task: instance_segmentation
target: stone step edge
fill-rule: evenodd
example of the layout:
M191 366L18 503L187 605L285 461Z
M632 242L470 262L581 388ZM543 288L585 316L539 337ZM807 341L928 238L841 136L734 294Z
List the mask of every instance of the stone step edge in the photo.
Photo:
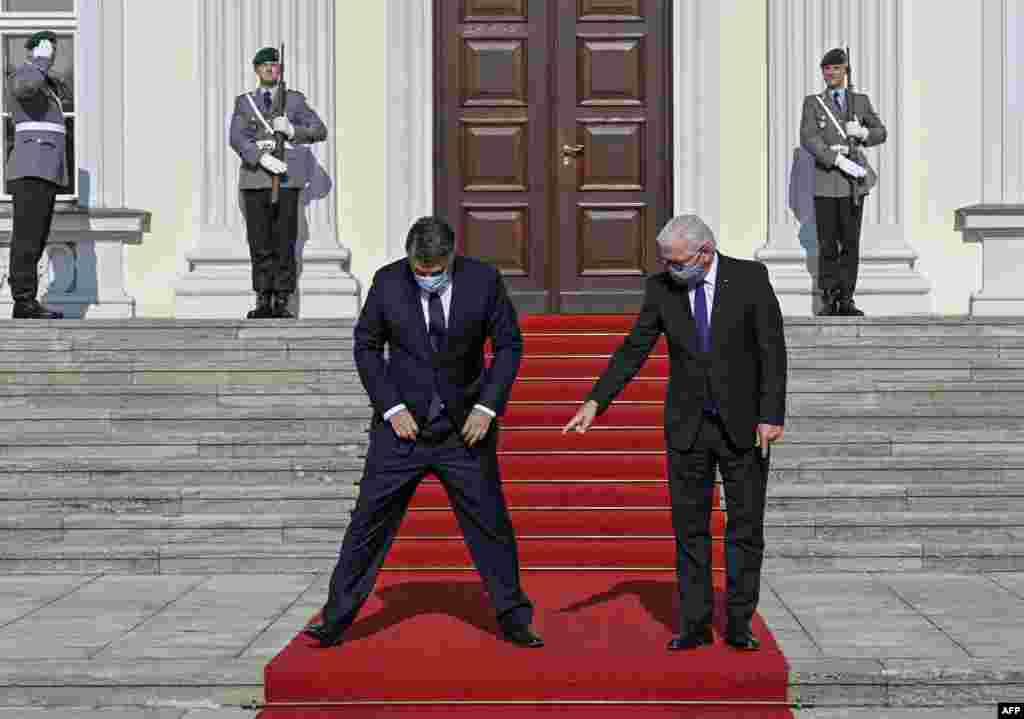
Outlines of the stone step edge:
M110 485L102 487L26 488L0 488L0 501L83 499L130 499L245 500L313 499L338 496L350 496L357 491L357 485L332 482L329 487L322 484L314 486L273 484L240 486L234 485L180 486L172 485L139 487L135 485ZM956 483L929 485L919 487L896 484L831 484L827 487L777 483L769 487L768 499L848 500L877 499L1024 497L1024 483L1003 488L986 484L966 484ZM668 487L665 479L645 480L503 480L503 486L565 485L570 486L649 486ZM429 477L423 481L436 486L438 480Z
M128 531L231 529L244 530L270 530L304 528L333 528L350 524L347 516L300 513L191 513L173 514L71 512L63 515L24 513L0 517L0 529L13 533L38 530L81 531L109 530ZM765 526L773 528L890 528L894 530L919 529L964 529L979 528L997 530L1024 528L1024 512L961 512L951 515L947 512L927 511L885 511L865 513L847 512L830 512L824 515L810 511L798 511L773 509L765 516ZM569 515L576 513L644 512L661 515L667 512L666 506L624 507L556 507L512 506L520 512L549 513L553 515ZM450 507L415 507L408 510L412 514L450 514ZM354 497L345 497L340 503L352 507ZM714 507L713 512L724 512L722 508ZM616 536L603 533L599 536Z
M114 559L146 558L257 557L336 558L341 537L337 541L321 542L280 543L263 545L242 544L237 546L205 543L121 544L116 547L102 547L94 545L46 545L15 549L0 548L0 560L81 558ZM1004 543L973 543L969 545L947 542L907 542L871 541L839 542L820 540L783 540L770 542L766 547L766 557L786 558L791 557L921 558L942 557L1024 557L1024 541ZM531 542L557 540L561 543L591 540L600 542L653 541L675 542L672 535L630 536L602 535L558 536L517 534L518 540ZM460 535L447 537L401 537L395 541L412 543L421 542L441 542L464 543L464 538ZM721 543L721 536L712 540Z

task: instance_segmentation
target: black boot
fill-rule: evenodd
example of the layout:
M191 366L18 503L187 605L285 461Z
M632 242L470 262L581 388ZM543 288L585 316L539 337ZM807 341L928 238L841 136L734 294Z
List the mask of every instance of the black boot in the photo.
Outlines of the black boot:
M247 314L247 319L267 318L274 317L272 303L272 293L268 292L259 292L256 307Z
M55 310L50 310L42 305L34 299L16 299L13 305L12 318L17 319L63 319L63 313Z
M855 305L851 296L844 295L839 300L837 304L837 314L844 316L864 316L864 312Z
M835 316L839 314L838 306L839 302L839 295L838 291L824 291L822 294L822 302L821 307L817 313L818 316Z
M274 294L273 317L280 318L293 319L294 315L288 310L288 305L290 298L290 293L284 292L278 292Z

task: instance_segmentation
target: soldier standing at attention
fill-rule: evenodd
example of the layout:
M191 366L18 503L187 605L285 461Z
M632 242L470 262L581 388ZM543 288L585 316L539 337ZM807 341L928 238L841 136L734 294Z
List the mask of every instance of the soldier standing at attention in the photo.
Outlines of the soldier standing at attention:
M37 301L38 285L38 266L50 232L56 197L60 189L70 183L66 157L66 126L60 97L64 85L49 74L57 49L57 36L52 31L41 31L32 35L25 44L31 56L9 77L11 118L14 125L14 142L7 163L7 181L13 200L13 223L11 240L9 282L13 300L12 318L59 319L64 314L46 308Z
M815 208L819 254L818 284L822 292L822 307L818 315L864 316L853 300L859 261L859 243L863 210L863 199L878 179L859 148L881 144L887 139L887 131L876 114L867 95L853 92L846 84L849 72L848 56L842 49L836 48L825 53L820 64L826 86L822 93L807 96L803 103L800 135L802 147L815 158Z
M294 145L324 141L327 136L326 127L315 111L307 105L305 95L287 88L284 98L279 97L282 87L280 58L277 48L267 47L256 52L252 63L258 79L257 89L236 98L230 129L230 145L242 159L239 175L252 265L253 288L258 297L256 307L248 313L248 318L293 318L287 307L296 286L295 243L298 229L299 195L309 180L306 174L306 163L300 161ZM287 139L285 160L274 157L275 133L282 133ZM277 202L272 202L272 176L279 177L280 187Z

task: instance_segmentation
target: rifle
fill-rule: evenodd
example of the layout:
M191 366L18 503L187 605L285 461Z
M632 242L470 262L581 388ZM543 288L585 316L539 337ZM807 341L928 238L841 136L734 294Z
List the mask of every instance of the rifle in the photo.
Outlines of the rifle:
M280 45L279 64L278 93L276 99L276 104L273 114L274 119L286 113L286 96L287 90L284 78L284 43ZM285 135L280 132L275 132L275 148L272 155L279 160L285 161L286 157L285 148ZM279 199L280 175L274 174L272 180L271 204L277 204Z
M850 60L850 53L849 48L847 45L845 49L847 64L847 102L852 111L854 85L852 74L852 64ZM856 162L860 156L859 143L858 139L848 135L847 140L849 151L849 156L852 161ZM863 178L859 179L850 178L852 201L854 205L860 204L860 196L858 192L859 187L863 182ZM856 115L851 112L852 121L857 121Z

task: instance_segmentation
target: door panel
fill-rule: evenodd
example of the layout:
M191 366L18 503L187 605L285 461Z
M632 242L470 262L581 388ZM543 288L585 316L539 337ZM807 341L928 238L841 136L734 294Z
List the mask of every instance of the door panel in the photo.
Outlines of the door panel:
M437 0L435 4L437 61L436 116L436 212L453 224L462 253L494 263L504 274L514 301L521 312L631 312L639 308L644 277L655 268L653 246L655 233L669 216L670 168L669 0Z
M557 19L558 47L574 49L574 62L560 62L555 97L557 124L565 145L574 145L581 151L565 155L558 167L558 299L561 312L634 312L641 306L644 277L657 270L653 239L669 215L670 142L667 29L669 8L666 0L625 1L621 0L563 0ZM559 60L568 60L568 53L560 51Z

